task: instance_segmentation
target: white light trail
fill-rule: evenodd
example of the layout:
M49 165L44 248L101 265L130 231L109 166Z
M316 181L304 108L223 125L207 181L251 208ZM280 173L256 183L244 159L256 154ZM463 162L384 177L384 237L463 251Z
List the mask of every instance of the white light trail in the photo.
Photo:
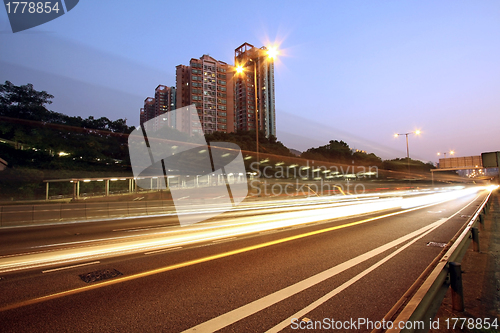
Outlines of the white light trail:
M84 247L80 241L73 244L68 243L72 248L36 252L0 258L0 273L51 265L58 265L125 255L178 247L226 239L293 226L354 216L388 210L423 206L440 203L475 193L486 188L480 187L470 188L408 197L392 196L375 200L365 200L325 204L325 198L318 199L318 205L309 207L315 209L304 209L302 200L297 207L288 207L282 211L268 214L269 210L263 210L266 214L250 217L246 216L236 217L216 222L202 223L185 227L170 228L170 230L132 237L116 237L100 240L100 244L88 244L93 241L86 241Z

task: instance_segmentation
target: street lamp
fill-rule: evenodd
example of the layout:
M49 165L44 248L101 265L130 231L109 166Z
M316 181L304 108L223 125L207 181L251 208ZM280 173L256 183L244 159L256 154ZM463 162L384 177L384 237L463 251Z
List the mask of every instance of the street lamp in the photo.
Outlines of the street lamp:
M455 152L452 150L450 152L449 151L450 155L454 155ZM448 153L445 152L443 153L444 157L445 158L446 158L446 154ZM441 154L442 153L438 152L437 155L440 156Z
M269 58L274 59L276 58L279 53L279 52L276 47L269 47L267 53Z
M259 135L260 123L259 118L258 99L257 76L257 63L256 59L248 59L253 62L254 86L254 94L255 116L255 120L256 142L256 158L258 163L260 164L259 153ZM270 61L274 61L274 60L280 52L275 47L267 48L267 59L270 59ZM245 69L241 64L236 67L236 73L243 73ZM258 54L256 58L259 58Z
M406 139L407 156L407 160L408 170L409 175L411 174L410 165L409 145L408 137L411 133L412 134L420 135L421 131L419 130L415 130L417 131L405 133L399 134L395 134L394 137L399 137L397 136L405 135Z

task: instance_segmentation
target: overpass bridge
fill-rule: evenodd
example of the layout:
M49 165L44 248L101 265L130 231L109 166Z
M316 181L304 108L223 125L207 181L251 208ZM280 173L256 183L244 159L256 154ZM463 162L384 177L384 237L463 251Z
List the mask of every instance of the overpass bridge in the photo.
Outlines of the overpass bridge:
M443 158L439 158L438 168L430 170L433 176L435 172L453 171L464 170L479 170L493 168L499 168L500 164L500 152L485 152L480 155L474 156Z

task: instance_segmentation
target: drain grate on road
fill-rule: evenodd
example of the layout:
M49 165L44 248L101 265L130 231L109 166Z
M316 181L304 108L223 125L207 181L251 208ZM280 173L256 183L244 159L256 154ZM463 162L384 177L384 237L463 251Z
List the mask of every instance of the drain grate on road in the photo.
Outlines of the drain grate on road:
M439 247L443 248L448 244L446 243L433 242L429 242L425 245L435 247Z
M84 282L89 283L103 280L113 278L120 275L124 275L123 274L115 269L106 269L104 270L100 270L84 274L79 275L79 276Z

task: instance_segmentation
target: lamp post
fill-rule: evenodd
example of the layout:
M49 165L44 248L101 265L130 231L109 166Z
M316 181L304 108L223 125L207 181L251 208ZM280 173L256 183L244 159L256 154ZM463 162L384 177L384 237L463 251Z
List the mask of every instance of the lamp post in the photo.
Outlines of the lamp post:
M407 158L408 174L411 175L410 164L409 145L408 135L413 134L419 135L421 133L420 130L415 130L417 131L405 133L399 134L395 134L394 137L405 135L406 139Z
M454 155L455 152L452 150L450 150L449 154L452 155ZM446 159L446 154L448 153L444 152L442 154L443 154L445 159ZM439 156L441 155L441 152L438 152L437 155Z
M257 76L257 59L260 57L258 56L254 59L248 59L253 62L254 86L254 94L255 116L255 120L256 142L256 160L260 165L259 152L259 137L260 121L259 116L258 99ZM268 48L266 54L267 52L267 59L274 60L278 54L278 50L275 48ZM244 67L239 64L236 68L237 73L241 73L244 72Z
M449 151L450 155L454 155L455 152L452 150L450 152ZM445 152L443 153L444 157L445 158L446 158L446 154L448 153ZM440 156L441 154L441 152L438 152L437 155Z
M260 128L258 108L258 100L257 93L258 95L257 82L257 65L256 61L253 61L254 65L254 95L255 115L255 120L256 140L256 159L259 164L259 168L260 168L259 149L259 130Z

